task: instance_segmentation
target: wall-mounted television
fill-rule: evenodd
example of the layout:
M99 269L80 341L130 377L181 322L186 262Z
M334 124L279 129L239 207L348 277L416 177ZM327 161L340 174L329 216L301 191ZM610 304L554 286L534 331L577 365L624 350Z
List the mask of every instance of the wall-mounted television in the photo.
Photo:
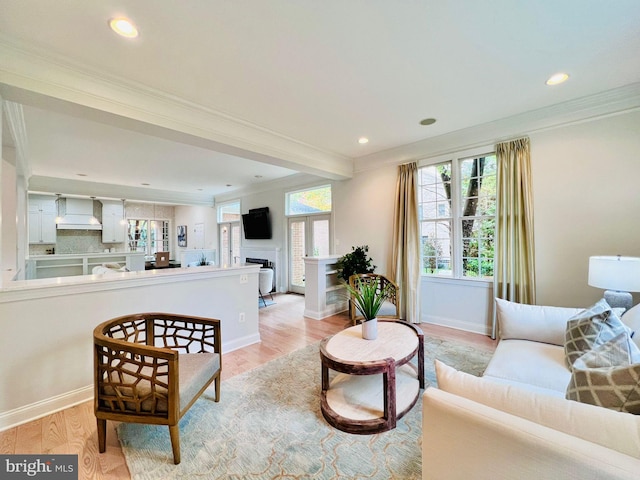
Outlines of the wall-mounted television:
M271 239L272 237L271 224L269 214L269 207L262 207L264 208L252 209L246 214L242 215L245 239Z

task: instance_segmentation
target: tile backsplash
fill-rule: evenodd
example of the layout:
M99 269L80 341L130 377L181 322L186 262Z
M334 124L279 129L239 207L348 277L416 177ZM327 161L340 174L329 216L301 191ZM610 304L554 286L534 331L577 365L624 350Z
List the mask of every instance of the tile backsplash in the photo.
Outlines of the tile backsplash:
M114 243L102 244L102 232L98 230L57 230L57 241L55 245L55 254L97 253L104 252L105 249L114 248L116 252L125 252L125 243L112 244ZM51 249L54 245L43 245L33 244L29 246L29 255L42 255L47 254L47 250Z

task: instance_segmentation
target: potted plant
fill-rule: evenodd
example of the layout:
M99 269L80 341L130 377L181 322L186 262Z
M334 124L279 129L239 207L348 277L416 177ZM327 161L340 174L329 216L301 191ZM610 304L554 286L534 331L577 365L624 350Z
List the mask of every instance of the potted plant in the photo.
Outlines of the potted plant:
M202 253L198 264L200 266L204 266L208 265L208 262L207 257L205 253Z
M352 246L352 252L346 254L339 259L338 260L336 266L338 278L348 282L350 275L362 273L374 273L376 266L372 264L372 259L367 256L368 249L368 245L356 247Z
M368 279L362 280L356 277L356 286L354 287L346 283L347 290L358 311L362 314L364 318L362 322L362 338L369 340L375 340L377 337L377 315L385 301L392 295L391 285L387 284L384 288L380 288L379 282L374 279Z

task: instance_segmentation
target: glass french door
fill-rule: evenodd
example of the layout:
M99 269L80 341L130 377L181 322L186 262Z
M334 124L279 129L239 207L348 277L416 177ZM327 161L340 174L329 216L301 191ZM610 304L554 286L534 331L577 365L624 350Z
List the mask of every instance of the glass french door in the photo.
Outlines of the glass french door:
M240 258L240 236L241 234L239 222L232 222L228 223L223 223L219 224L220 266L230 266L238 263Z
M289 262L289 291L296 293L304 294L305 290L305 275L304 256L324 256L330 254L330 214L321 214L317 215L288 217L288 240L289 250L288 254Z

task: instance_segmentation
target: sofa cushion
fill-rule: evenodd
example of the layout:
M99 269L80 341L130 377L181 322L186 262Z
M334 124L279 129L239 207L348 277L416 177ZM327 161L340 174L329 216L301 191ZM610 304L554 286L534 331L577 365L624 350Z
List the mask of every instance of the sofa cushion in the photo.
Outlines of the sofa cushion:
M605 343L622 333L630 331L622 322L616 313L603 298L591 307L581 312L573 317L567 322L565 336L565 352L567 363L569 367L581 356L589 350Z
M479 403L534 422L545 426L618 451L640 459L640 417L576 402L571 402L561 398L552 397L524 390L512 385L502 385L458 371L436 360L435 364L438 387L443 390Z
M510 383L517 382L522 384L523 388L539 391L564 398L571 374L565 363L565 356L563 347L561 346L524 340L501 340L498 345L483 375L502 383Z
M572 317L584 309L576 308L530 305L516 303L496 298L495 300L497 321L499 326L499 334L501 339L515 339L528 340L564 346L564 338L567 321Z
M632 334L632 338L636 346L640 347L640 303L625 312L621 317L622 322L631 330Z
M567 399L598 406L618 411L640 414L640 351L632 341L628 333L624 332L610 341L587 352L576 360L573 365L571 378L566 395Z

